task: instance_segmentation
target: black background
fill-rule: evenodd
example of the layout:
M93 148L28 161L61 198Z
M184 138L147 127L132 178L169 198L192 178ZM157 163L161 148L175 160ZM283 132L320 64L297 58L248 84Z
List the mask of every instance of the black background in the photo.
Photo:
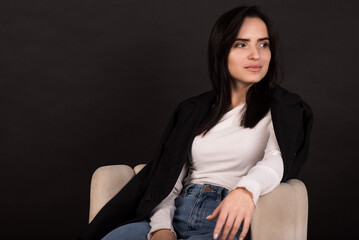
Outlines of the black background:
M358 104L359 2L355 0L347 1L314 1L310 0L292 1L278 0L270 1L170 0L145 1L138 0L77 0L27 1L1 0L0 5L0 172L1 239L73 239L86 226L88 218L90 179L96 168L105 165L146 163L151 159L170 115L179 101L210 89L206 59L206 50L209 34L214 21L225 11L242 4L258 4L271 17L280 37L280 52L285 71L284 87L298 94L311 105L315 118L309 159L299 177L306 184L309 194L309 239L358 239L358 140Z

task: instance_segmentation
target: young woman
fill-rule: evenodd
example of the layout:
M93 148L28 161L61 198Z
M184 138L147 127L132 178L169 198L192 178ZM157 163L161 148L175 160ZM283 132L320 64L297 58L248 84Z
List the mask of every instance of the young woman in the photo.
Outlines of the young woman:
M178 105L166 129L155 158L118 193L100 212L79 239L97 239L112 240L119 239L153 240L176 239L244 239L248 232L253 211L259 197L271 191L283 181L296 177L308 154L309 139L312 123L312 114L309 106L296 95L285 90L277 84L275 40L267 17L256 7L238 7L223 14L214 24L209 40L208 51L209 69L213 90L188 99Z

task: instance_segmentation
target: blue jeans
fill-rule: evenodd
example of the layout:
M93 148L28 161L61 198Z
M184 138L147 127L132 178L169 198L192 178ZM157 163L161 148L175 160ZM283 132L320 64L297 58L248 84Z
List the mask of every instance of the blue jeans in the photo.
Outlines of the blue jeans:
M211 214L215 209L228 194L228 190L224 188L207 184L201 185L192 184L184 187L175 201L176 210L175 211L173 221L172 223L178 239L199 240L213 240L213 233L216 222L216 220L210 221L206 220L206 217ZM147 240L147 235L151 228L148 221L143 221L141 222L131 223L120 227L114 230L104 237L103 240L130 240L134 239L139 240ZM243 223L240 228L234 239L237 240L242 229Z

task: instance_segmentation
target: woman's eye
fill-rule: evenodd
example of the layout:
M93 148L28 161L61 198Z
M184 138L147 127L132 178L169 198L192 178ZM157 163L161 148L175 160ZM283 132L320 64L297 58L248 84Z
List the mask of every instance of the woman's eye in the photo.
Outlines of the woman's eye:
M235 46L236 47L242 48L246 46L245 43L236 43Z
M264 42L260 44L260 46L265 48L269 46L270 45L266 42Z

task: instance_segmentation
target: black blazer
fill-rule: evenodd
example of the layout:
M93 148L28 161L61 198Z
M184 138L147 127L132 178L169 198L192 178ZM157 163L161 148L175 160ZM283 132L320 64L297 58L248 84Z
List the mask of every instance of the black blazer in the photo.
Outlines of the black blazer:
M179 175L184 164L187 160L190 149L195 135L194 131L209 111L215 100L215 94L212 90L186 100L180 103L175 110L165 130L153 160L141 171L116 195L105 205L78 239L94 240L100 239L112 230L121 225L128 223L142 220L148 217L151 212L171 191ZM307 158L309 145L309 140L312 124L312 113L310 107L296 95L277 85L274 91L271 107L271 112L274 129L281 152L284 163L284 173L282 181L286 181L297 176L301 167Z

